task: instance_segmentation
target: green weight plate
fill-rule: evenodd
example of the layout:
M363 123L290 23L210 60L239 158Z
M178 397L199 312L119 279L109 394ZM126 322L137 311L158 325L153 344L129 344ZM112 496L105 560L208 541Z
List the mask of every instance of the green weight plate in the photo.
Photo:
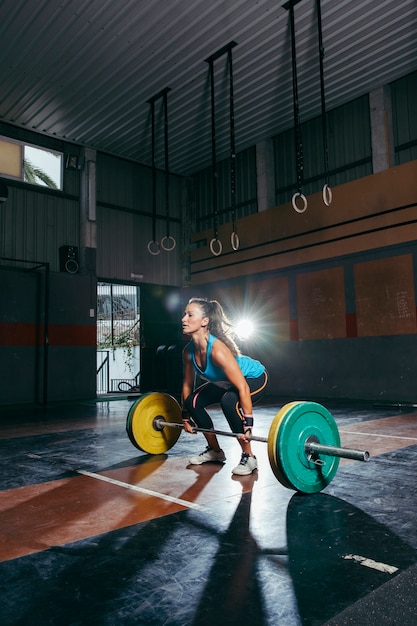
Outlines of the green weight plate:
M340 447L340 435L334 419L328 410L320 404L313 402L299 402L287 405L282 410L277 429L275 441L275 456L278 473L284 477L284 484L297 491L305 493L316 493L325 488L332 480L338 468L340 458L335 456L318 455L319 464L309 460L305 452L305 444L310 437L314 437L320 444L325 445Z
M127 416L126 430L130 440L136 448L150 454L162 454L168 451L177 441L183 429L179 428L166 427L160 430L155 428L154 421L158 417L163 418L164 422L181 423L181 409L177 401L171 396L165 393L154 392L143 395L135 402L130 409Z

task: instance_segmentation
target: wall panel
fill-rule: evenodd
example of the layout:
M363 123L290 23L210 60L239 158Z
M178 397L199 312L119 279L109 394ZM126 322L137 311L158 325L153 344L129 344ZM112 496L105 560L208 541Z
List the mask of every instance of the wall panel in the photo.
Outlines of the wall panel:
M297 277L297 295L299 339L303 340L340 338L346 336L346 319L344 273L343 267L335 268L300 274Z
M97 203L101 205L130 210L143 214L152 215L153 207L153 197L152 168L137 163L107 155L98 152L97 157ZM176 219L181 219L182 211L182 189L183 179L178 176L171 174L169 178L169 217ZM166 218L165 173L161 168L156 170L156 205L158 222L164 222Z
M258 280L254 281L248 280L246 291L246 299L248 312L248 316L253 320L256 330L256 335L259 335L265 342L275 337L280 341L288 341L290 338L290 309L289 286L288 276L267 276L262 280Z
M253 214L257 212L256 151L254 146L236 155L236 200L235 215L236 219ZM191 202L193 206L193 211L191 217L197 231L205 230L209 228L214 229L213 183L212 167L192 175L192 193ZM232 221L231 204L230 158L221 160L217 164L217 207L219 224L228 224Z
M170 233L176 240L177 244L174 250L170 251L163 250L157 255L150 254L148 250L148 244L152 239L152 218L125 211L99 207L97 211L97 275L102 279L132 281L179 286L182 280L181 271L181 225L177 223L171 224ZM157 241L161 241L166 232L164 223L157 223Z
M326 172L322 116L301 123L302 179L302 192L309 195L321 190L326 181L332 187L372 174L371 134L368 95L364 96L328 112L326 117L327 139L327 181ZM288 202L298 189L297 179L295 137L294 127L274 137L276 200L277 204Z
M8 199L1 208L0 214L1 226L0 238L1 242L1 256L16 259L23 259L34 261L50 262L52 270L59 271L59 247L63 245L79 245L80 237L79 199L72 199L62 194L41 192L36 189L27 189L10 186Z
M381 259L356 264L354 268L355 276L355 284L358 336L379 336L416 333L416 302L414 286L413 259L411 254Z
M404 163L413 159L417 159L417 71L416 71L396 81L391 84L393 129L396 159L396 163Z
M95 398L96 366L96 335L95 318L90 318L90 310L95 308L95 286L88 276L51 272L47 282L45 269L13 269L0 267L0 290L3 296L0 300L0 357L7 366L3 368L0 389L0 404L25 403L43 403L47 401L74 401L78 398ZM44 343L45 322L48 322L48 345ZM46 314L45 289L48 296L48 309Z
M169 175L169 199L166 203L165 173L157 169L155 208L153 200L152 168L99 153L97 157L97 274L101 279L129 281L180 286L182 282L182 226L184 182L181 177ZM160 248L160 253L153 255L148 250L148 244L154 240L159 244L167 234L175 239L176 244L174 249L170 251ZM173 240L165 241L165 247L173 247ZM158 246L151 246L151 251L158 251Z

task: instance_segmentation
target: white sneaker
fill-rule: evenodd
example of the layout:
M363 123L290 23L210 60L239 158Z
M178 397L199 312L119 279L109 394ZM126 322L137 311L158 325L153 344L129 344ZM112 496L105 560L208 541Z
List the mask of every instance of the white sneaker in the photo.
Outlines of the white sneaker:
M236 475L248 475L252 473L257 467L257 461L256 457L251 456L246 453L242 453L241 459L238 465L234 469L233 467L232 473Z
M224 463L226 459L224 452L221 450L217 452L208 446L207 446L206 450L199 454L189 459L189 463L195 465L199 465L208 462L219 462Z

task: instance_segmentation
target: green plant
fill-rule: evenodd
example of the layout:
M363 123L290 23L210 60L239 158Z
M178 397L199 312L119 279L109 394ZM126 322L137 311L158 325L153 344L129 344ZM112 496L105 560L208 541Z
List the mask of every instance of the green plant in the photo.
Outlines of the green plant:
M126 367L131 374L133 374L133 346L138 345L139 343L139 338L132 335L132 329L127 329L129 330L122 331L115 335L110 333L104 336L101 342L97 346L97 350L122 348L123 352L124 360Z
M35 184L44 183L48 188L58 189L56 184L42 169L35 166L28 160L24 158L23 165L24 177L24 181L30 183Z

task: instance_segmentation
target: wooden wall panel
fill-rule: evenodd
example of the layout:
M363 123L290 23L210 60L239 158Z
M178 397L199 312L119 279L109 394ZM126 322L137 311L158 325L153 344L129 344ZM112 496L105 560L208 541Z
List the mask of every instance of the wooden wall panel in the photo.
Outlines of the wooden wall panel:
M354 268L356 301L358 336L377 336L416 333L416 312L412 254L405 254L400 256L370 261L356 264Z
M346 314L344 280L344 271L342 267L330 269L298 275L297 280L298 323L300 339L329 339L346 337Z
M242 312L244 299L243 285L237 284L230 285L217 287L217 286L210 290L208 297L212 300L217 300L222 306L227 316L233 321L242 316Z
M243 318L248 318L254 323L257 337L264 340L272 341L290 341L289 281L287 277L272 277L265 280L242 283L217 286L211 286L208 292L208 297L219 301L223 307L227 315L235 322Z
M211 231L197 233L192 236L193 241L206 242L191 252L191 284L195 286L262 272L281 270L301 264L314 262L410 242L417 239L416 201L417 197L417 160L403 165L335 187L333 191L333 200L330 207L324 206L321 192L308 197L308 208L302 215L296 214L290 203L238 220L237 225L240 241L239 251L232 251L230 244L230 224L220 226L219 237L224 247L221 255L213 256L208 247L212 235Z
M248 300L251 305L250 313L253 320L259 329L261 335L270 335L274 341L288 341L290 337L289 285L287 277L276 277L257 282L251 282L248 287Z

